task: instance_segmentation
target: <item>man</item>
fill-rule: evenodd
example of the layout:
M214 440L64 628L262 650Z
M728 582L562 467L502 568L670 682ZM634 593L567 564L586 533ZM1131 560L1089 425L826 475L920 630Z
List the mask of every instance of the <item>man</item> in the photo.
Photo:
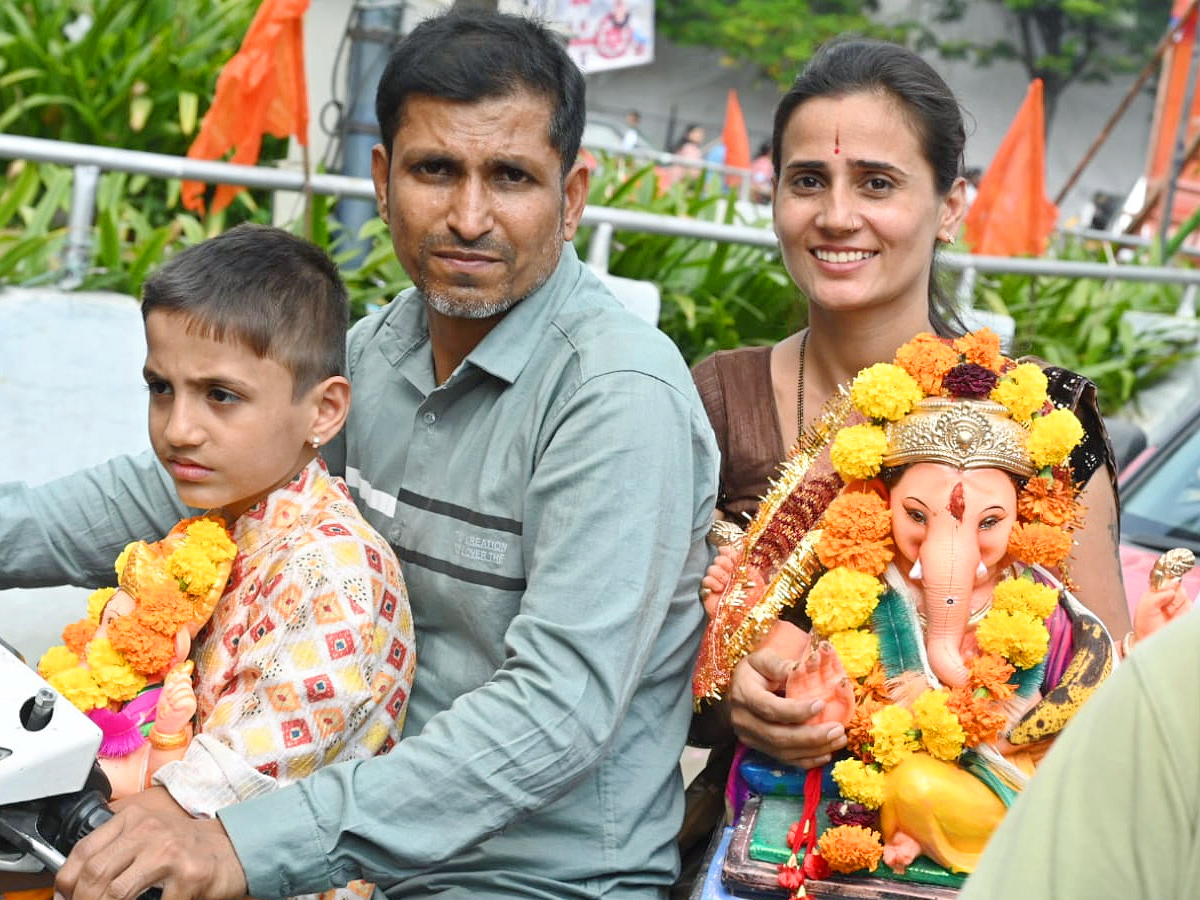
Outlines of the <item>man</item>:
M570 244L586 201L589 174L576 160L584 116L584 81L556 39L539 25L509 16L451 14L422 23L398 46L381 80L377 101L383 143L374 150L373 173L380 212L391 228L395 252L417 287L352 329L347 353L354 398L344 437L324 450L332 471L344 474L370 522L393 543L405 569L418 639L418 670L402 741L386 756L327 767L294 785L226 807L216 820L192 821L152 788L77 846L57 880L58 891L77 900L129 899L151 883L164 885L164 900L274 898L331 888L363 876L393 897L650 897L664 894L677 865L674 841L683 806L678 762L690 714L688 682L702 622L696 598L716 485L716 448L685 364L665 337L624 312L577 257ZM13 586L95 578L127 538L164 531L181 513L151 461L125 459L35 490L11 485L0 490L0 580Z
M994 898L1054 898L1058 900L1090 900L1103 897L1188 898L1200 896L1200 834L1196 827L1200 797L1200 770L1193 755L1200 737L1200 655L1195 651L1200 637L1200 616L1188 612L1141 643L1088 700L1064 730L987 845L979 864L962 889L961 900L990 900Z

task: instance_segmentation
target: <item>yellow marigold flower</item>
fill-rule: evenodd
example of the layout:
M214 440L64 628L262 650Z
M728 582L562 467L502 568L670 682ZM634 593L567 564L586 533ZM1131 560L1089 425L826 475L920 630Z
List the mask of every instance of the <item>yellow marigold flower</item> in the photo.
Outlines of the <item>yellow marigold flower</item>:
M37 671L42 678L48 681L57 673L78 666L80 661L77 655L64 646L58 645L49 648L38 662Z
M985 327L961 337L953 342L953 346L963 357L966 362L975 363L999 375L1005 360L1001 352L1001 341L996 333Z
M236 547L225 528L218 522L205 518L198 518L186 527L186 541L168 557L168 571L179 583L181 588L194 598L201 598L208 594L223 575L221 567L236 556Z
M919 747L914 731L914 721L911 712L903 707L889 704L873 714L871 718L872 725L871 732L872 744L870 753L885 770L893 768Z
M842 825L826 830L818 840L818 846L822 857L833 871L847 874L860 870L873 870L878 866L883 854L883 847L879 833L866 827L854 825Z
M107 637L93 639L88 645L86 657L87 663L91 668L96 669L107 666L127 666L127 661L113 646Z
M112 595L115 593L116 589L111 587L100 588L92 592L87 599L87 611L89 619L98 626L104 609Z
M1016 420L1025 423L1029 422L1033 414L1043 407L1047 399L1048 382L1044 373L1036 364L1023 363L1006 373L991 393L991 399L1005 406Z
M898 349L895 358L895 363L909 373L918 383L925 394L930 395L940 394L942 387L942 380L948 371L960 362L960 353L942 339L931 333L921 333Z
M836 471L846 481L870 479L879 473L887 446L886 436L882 428L874 425L861 424L844 428L839 431L831 448L831 461Z
M858 629L840 631L829 635L829 640L836 652L847 674L854 679L862 678L871 673L879 659L879 641L876 635L867 630Z
M1038 620L1044 620L1052 614L1057 604L1058 592L1052 587L1038 583L1028 578L1010 578L999 582L994 589L993 604L995 609L1010 612L1026 614Z
M832 776L845 799L861 804L871 809L877 809L883 804L885 777L882 771L866 765L860 760L849 758L842 760L835 764L832 770Z
M854 379L851 386L851 398L856 407L868 418L895 421L907 414L924 396L920 386L914 378L900 366L887 363L877 363L863 370Z
M137 696L146 685L147 679L125 664L123 665L107 665L92 669L93 678L100 689L111 700L122 702L130 701Z
M115 562L114 567L119 580L123 572L129 556L133 549L139 542L129 542L118 556Z
M1049 635L1043 622L1027 614L993 609L980 622L976 631L976 637L979 645L985 652L994 653L1005 658L1016 667L1028 669L1044 659L1048 649Z
M921 744L931 756L949 762L955 761L961 755L966 735L956 715L946 706L951 696L945 690L928 690L916 699L912 707L916 726L920 732Z
M1041 565L1049 567L1055 567L1061 564L1071 552L1073 542L1071 534L1064 529L1037 522L1016 524L1009 536L1008 551L1015 559L1028 565Z
M46 680L70 702L84 712L107 705L107 697L94 680L88 669L77 666L58 673Z
M1066 409L1056 409L1046 415L1035 418L1031 425L1027 448L1034 465L1041 468L1063 465L1084 436L1083 427L1073 412Z
M842 566L828 571L817 581L809 592L806 603L806 610L814 626L820 633L828 635L862 626L874 610L883 591L883 585L877 578Z

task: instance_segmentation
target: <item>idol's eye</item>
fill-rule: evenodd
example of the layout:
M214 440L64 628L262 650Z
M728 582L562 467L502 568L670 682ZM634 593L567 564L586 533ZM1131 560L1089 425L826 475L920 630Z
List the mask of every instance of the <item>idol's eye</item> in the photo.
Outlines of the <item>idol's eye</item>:
M927 522L927 516L921 509L909 508L905 510L906 515L914 522L921 525L925 525Z

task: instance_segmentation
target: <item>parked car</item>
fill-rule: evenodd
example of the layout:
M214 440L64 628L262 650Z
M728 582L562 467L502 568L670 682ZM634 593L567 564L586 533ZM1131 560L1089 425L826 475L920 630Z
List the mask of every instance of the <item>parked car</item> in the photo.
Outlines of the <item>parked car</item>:
M1160 554L1175 547L1187 548L1200 557L1200 409L1200 405L1182 418L1177 426L1158 444L1147 449L1123 470L1120 481L1121 514L1120 553L1123 578L1131 612L1140 596L1147 590L1151 568ZM1200 570L1198 566L1183 579L1190 596L1195 597L1200 593Z

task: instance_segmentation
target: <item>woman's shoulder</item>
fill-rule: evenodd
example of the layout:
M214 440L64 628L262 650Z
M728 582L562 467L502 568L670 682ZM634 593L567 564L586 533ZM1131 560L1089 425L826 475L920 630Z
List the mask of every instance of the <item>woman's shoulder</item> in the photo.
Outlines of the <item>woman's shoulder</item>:
M765 370L769 374L771 345L756 345L716 351L692 365L693 378L724 376L749 372L757 374Z

